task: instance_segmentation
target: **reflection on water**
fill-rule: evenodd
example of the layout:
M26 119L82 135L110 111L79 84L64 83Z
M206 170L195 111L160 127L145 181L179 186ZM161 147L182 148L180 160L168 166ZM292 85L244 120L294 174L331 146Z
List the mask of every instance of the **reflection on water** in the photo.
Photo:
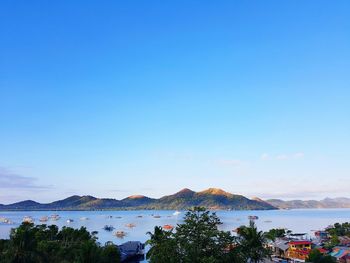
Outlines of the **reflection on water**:
M0 212L0 218L8 218L13 224L0 223L0 238L8 238L11 228L19 225L22 221L24 217L33 219L35 224L43 224L39 220L48 217L46 224L55 224L60 227L64 226L77 227L84 226L90 231L98 231L99 242L104 243L108 241L112 241L116 244L120 244L127 241L138 241L145 242L148 237L146 233L153 230L155 226L162 226L167 225L176 226L177 223L181 223L185 212L179 214L172 211L58 211L22 211L20 212ZM311 236L314 230L321 229L336 222L341 222L350 221L350 209L311 209L307 210L283 210L261 211L216 211L224 224L220 226L224 230L230 231L240 226L248 223L248 216L255 215L260 218L256 221L258 228L264 231L273 228L286 228L290 229L294 232L302 232L307 233ZM114 231L107 231L104 229L105 225L114 227ZM55 214L59 215L59 219L51 218Z

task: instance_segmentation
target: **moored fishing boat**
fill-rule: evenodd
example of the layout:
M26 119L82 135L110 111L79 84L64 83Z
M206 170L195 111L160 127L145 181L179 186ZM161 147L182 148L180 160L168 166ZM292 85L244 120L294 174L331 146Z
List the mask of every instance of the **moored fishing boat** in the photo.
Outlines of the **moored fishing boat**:
M177 215L181 214L181 212L176 210L173 214L175 216L179 216Z
M126 236L126 232L122 231L117 231L114 233L116 237L121 238L125 237Z
M22 221L22 222L27 223L33 223L34 221L34 219L30 216L25 216Z
M174 227L172 225L166 224L162 227L162 228L166 230L172 230Z
M50 219L53 221L57 221L61 218L60 217L58 214L54 214L50 216Z
M111 225L105 225L103 229L106 231L110 232L114 230L114 227Z
M40 218L39 221L42 222L47 222L48 221L48 217L46 216L44 216Z

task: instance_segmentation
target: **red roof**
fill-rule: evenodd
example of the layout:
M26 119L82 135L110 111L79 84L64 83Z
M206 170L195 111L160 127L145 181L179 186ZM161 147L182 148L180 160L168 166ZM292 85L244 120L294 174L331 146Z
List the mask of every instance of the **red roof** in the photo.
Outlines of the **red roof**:
M328 253L328 250L324 249L317 249L321 252L319 253L326 254Z
M309 241L292 241L290 242L289 243L289 244L294 245L309 245L313 244Z

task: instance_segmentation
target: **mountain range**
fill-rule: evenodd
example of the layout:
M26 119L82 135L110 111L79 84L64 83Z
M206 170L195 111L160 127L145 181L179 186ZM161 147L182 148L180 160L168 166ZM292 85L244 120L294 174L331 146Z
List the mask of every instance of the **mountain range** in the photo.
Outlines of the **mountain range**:
M266 202L259 199L250 199L240 195L232 194L216 188L210 188L204 191L196 192L186 188L172 195L164 196L158 199L156 199L140 195L130 196L121 200L104 198L98 198L91 196L81 196L75 195L62 200L44 204L29 200L19 202L7 205L0 205L0 210L126 210L153 209L158 210L162 209L171 210L178 210L187 209L196 206L203 206L209 209L252 210L268 210L277 209L276 207Z
M148 197L141 195L134 195L120 200L108 198L97 198L89 195L83 196L74 195L62 200L55 201L50 203L39 203L31 200L27 200L7 205L0 204L0 211L3 210L139 210L143 209L150 210L184 210L196 206L202 206L209 209L240 210L262 210L285 209L299 209L322 208L350 208L350 198L326 198L320 201L314 200L294 200L286 201L279 199L273 199L263 200L257 197L250 199L241 195L228 193L221 189L213 188L198 192L186 188L174 194L165 196L158 199Z
M265 201L270 204L272 204L271 205L280 209L300 209L321 208L350 208L350 198L347 198L341 197L339 198L326 198L322 200L316 201L318 200L296 200L284 201L280 199L271 199Z

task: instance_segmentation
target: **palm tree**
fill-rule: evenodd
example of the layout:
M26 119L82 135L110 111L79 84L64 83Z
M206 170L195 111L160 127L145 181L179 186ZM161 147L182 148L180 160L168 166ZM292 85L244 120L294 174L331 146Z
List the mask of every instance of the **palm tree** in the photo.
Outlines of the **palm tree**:
M249 227L243 226L238 229L238 241L241 252L246 258L246 262L256 263L263 262L267 258L271 258L271 251L266 246L267 241L265 235L262 231L258 231L255 223L251 220Z

